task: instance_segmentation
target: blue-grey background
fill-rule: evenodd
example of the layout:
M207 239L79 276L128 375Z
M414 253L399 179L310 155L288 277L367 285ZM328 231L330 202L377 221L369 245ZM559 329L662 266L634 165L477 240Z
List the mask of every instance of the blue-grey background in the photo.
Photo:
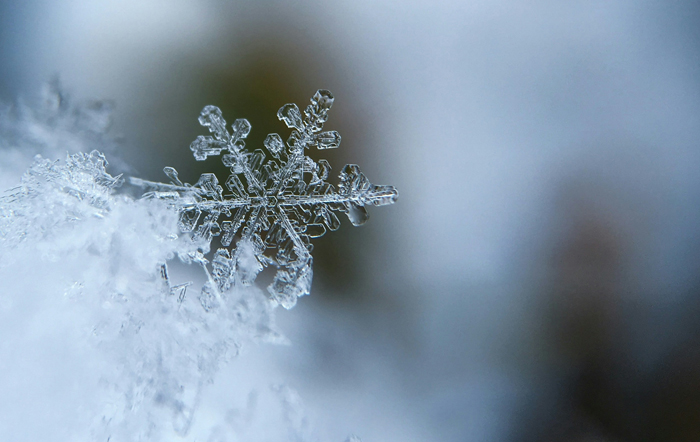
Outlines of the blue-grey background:
M274 114L287 101L304 106L317 88L329 88L337 98L327 126L342 133L340 150L323 154L338 172L346 162L358 163L374 183L397 185L401 195L397 205L372 210L369 225L355 229L346 222L340 231L316 241L313 294L277 317L293 344L289 347L260 348L228 367L223 378L261 366L300 391L317 426L336 441L352 430L367 440L582 441L699 440L700 429L700 85L700 7L693 1L443 1L344 1L30 0L0 3L0 98L6 102L36 94L43 82L57 74L73 99L110 98L116 102L113 131L125 137L119 155L133 175L160 180L163 165L175 166L190 183L217 162L194 163L187 145L202 131L196 119L204 104L219 105L228 119L247 117L253 125L249 146L260 145L268 132L287 133Z

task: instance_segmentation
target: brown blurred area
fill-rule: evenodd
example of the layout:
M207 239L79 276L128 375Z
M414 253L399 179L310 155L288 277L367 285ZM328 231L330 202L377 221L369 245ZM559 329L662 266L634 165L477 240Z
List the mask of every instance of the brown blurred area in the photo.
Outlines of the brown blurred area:
M558 206L564 233L554 240L547 259L548 272L539 304L542 312L535 345L542 346L544 359L535 363L546 377L519 412L520 418L514 432L514 440L525 441L579 442L590 441L700 441L700 329L697 318L700 312L697 287L688 294L681 310L675 305L646 304L628 277L629 268L633 265L631 252L644 223L636 214L619 210L625 204L603 204L616 189L597 187L598 194L580 186L566 186ZM641 361L635 337L651 332L652 339L655 329L665 329L661 334L671 334L671 344L657 355L651 367Z

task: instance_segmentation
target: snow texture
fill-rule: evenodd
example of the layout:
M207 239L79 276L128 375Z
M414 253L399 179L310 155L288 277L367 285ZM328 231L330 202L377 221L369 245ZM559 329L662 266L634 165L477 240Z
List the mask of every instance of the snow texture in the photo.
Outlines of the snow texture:
M69 155L64 163L38 158L25 174L20 186L9 191L0 201L0 273L14 291L2 293L3 336L13 336L0 349L6 363L1 368L4 376L0 389L5 400L32 392L13 388L24 383L23 369L37 370L7 360L25 358L27 353L57 338L68 356L76 357L74 369L85 372L83 399L74 405L84 413L74 418L91 431L88 440L132 441L159 440L169 434L187 436L204 384L211 382L220 364L236 353L243 342L251 340L284 341L272 324L272 305L255 286L229 293L228 308L207 313L197 302L186 299L183 287L169 287L164 274L166 261L176 254L198 258L203 244L177 235L177 214L159 200L135 200L113 193L122 180L106 173L104 155L96 151ZM12 434L12 419L1 419L0 434ZM21 311L31 319L23 325L11 317ZM82 440L79 434L66 434L66 440ZM2 405L4 417L12 417L14 412ZM69 327L60 317L72 319ZM58 333L53 339L42 333Z
M366 205L380 206L395 203L399 192L392 186L372 184L355 164L348 164L342 169L338 188L327 182L330 166L326 160L315 161L305 154L306 148L329 149L339 147L341 138L337 131L322 131L334 99L328 90L317 90L303 116L296 104L285 104L276 114L292 131L286 142L276 133L269 134L264 142L267 153L260 148L251 152L245 149L245 140L252 127L246 119L236 119L228 132L220 108L211 105L204 108L199 118L200 124L207 127L213 136L199 136L190 146L195 158L202 162L212 155L222 155L222 162L232 171L226 181L227 195L214 174L205 172L195 185L182 184L175 169L167 167L163 170L171 182L167 184L132 178L130 183L150 189L146 196L164 200L179 211L182 232L192 232L193 238L210 242L214 236L220 236L223 247L217 250L211 264L211 271L200 297L203 306L208 310L220 305L223 292L238 284L251 285L264 267L271 265L278 269L273 281L267 289L273 300L288 309L295 305L298 297L309 294L312 277L312 239L341 227L336 212L344 212L355 227L364 224L369 218ZM194 260L206 266L201 255ZM227 248L237 238L231 253Z
M272 158L266 158L262 151L245 152L243 140L251 128L246 120L237 120L230 135L217 107L207 106L199 119L215 136L198 138L191 146L197 160L227 151L222 160L231 168L226 195L213 174L204 174L194 186L181 183L174 168L165 168L172 184L154 183L133 178L131 182L151 189L146 198L135 199L118 191L124 180L109 173L106 157L98 151L67 153L64 161L50 160L38 154L18 184L0 197L0 337L0 439L132 442L168 440L238 440L241 431L229 417L205 430L192 431L206 385L212 383L217 372L247 342L286 343L286 339L276 330L273 313L276 306L293 307L297 297L308 293L311 282L311 239L340 226L335 212L345 212L355 226L367 221L365 206L394 203L398 194L393 187L371 185L355 164L344 167L338 189L326 182L329 166L324 160L316 163L303 154L306 147L337 148L341 137L335 132L320 132L334 98L326 91L317 92L303 119L296 105L284 105L278 115L293 131L285 145L277 134L269 135L265 144ZM29 150L53 156L57 148L52 141L61 133L72 139L85 139L84 128L75 121L109 121L103 106L67 106L57 86L46 95L57 99L40 113L27 107L9 119L12 109L4 108L0 141L4 152L15 149L23 159ZM270 440L313 440L298 393L283 384L273 389L282 408L280 425L264 425ZM266 295L252 283L265 265L274 265L280 268ZM106 123L88 134L94 146L110 145ZM219 234L225 247L237 239L232 253L221 247L208 259L211 239ZM197 264L205 271L199 282L188 266L171 264L177 258L186 264ZM186 295L189 285L202 286L197 298ZM0 164L3 174L18 164ZM37 143L35 134L45 134L45 143ZM32 129L28 136L21 135L21 127ZM264 252L275 249L273 257Z
M66 92L57 77L44 85L38 98L30 100L19 99L11 105L0 103L0 172L0 191L16 185L18 178L32 163L32 158L37 154L54 159L61 157L66 153L89 152L96 148L110 156L112 169L116 168L123 172L129 169L116 153L121 143L121 138L110 133L114 103L109 100L99 100L77 101Z

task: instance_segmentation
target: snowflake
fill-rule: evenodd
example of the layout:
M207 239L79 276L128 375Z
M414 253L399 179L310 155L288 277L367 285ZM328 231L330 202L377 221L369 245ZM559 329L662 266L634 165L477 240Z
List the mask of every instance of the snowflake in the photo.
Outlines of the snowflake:
M214 173L204 173L194 185L181 182L175 169L170 167L163 168L172 183L166 184L131 178L131 183L151 190L145 196L168 200L180 213L180 230L192 233L194 239L209 242L218 235L222 246L215 253L208 271L208 262L201 253L189 257L207 269L208 281L203 285L200 301L207 310L217 305L223 293L236 284L251 285L263 267L275 266L278 270L267 290L273 299L287 309L293 307L298 297L309 293L312 279L312 245L310 240L341 227L336 212L344 212L356 227L368 221L367 205L381 206L394 203L399 195L393 186L371 184L356 164L348 164L341 170L338 188L327 182L330 166L326 160L315 161L305 155L305 149L315 148L324 149L337 148L342 140L337 131L322 131L334 99L328 90L318 90L303 114L295 104L285 104L276 114L292 131L286 142L276 133L269 134L264 141L268 156L261 148L251 152L245 148L245 140L252 127L246 119L237 119L232 125L232 133L228 131L220 109L215 106L205 106L199 118L199 123L208 128L212 136L199 136L190 146L196 160L202 161L211 155L222 155L222 162L232 171L225 183L229 193L225 193ZM235 241L232 251L226 249Z

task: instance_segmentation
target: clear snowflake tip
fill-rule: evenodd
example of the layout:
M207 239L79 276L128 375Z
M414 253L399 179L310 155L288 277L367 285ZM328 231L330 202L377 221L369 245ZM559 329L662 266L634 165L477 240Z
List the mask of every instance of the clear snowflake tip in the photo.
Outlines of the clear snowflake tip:
M334 98L330 91L323 89L319 89L314 95L312 99L312 104L317 105L323 109L329 109L333 106Z
M207 105L202 111L198 120L201 125L208 127L211 133L215 135L216 138L222 140L228 138L228 133L226 129L226 122L223 117L220 108L212 105Z
M301 114L296 104L288 103L290 104L286 104L280 108L277 114L278 119L285 122L286 126L290 128L294 128L298 130L303 130L303 126Z
M232 128L234 135L237 139L241 139L246 138L249 134L251 130L251 126L250 122L246 119L238 119L232 124Z

